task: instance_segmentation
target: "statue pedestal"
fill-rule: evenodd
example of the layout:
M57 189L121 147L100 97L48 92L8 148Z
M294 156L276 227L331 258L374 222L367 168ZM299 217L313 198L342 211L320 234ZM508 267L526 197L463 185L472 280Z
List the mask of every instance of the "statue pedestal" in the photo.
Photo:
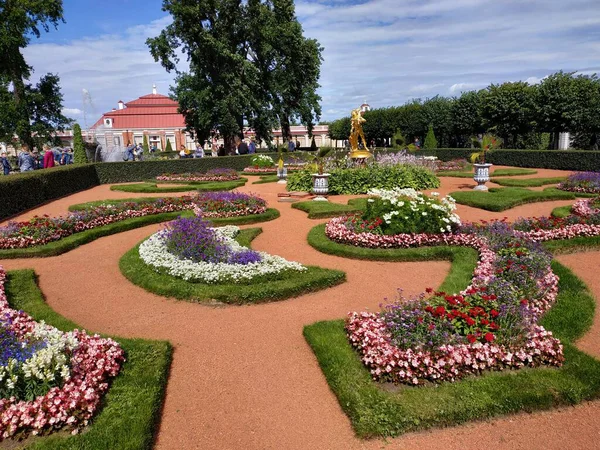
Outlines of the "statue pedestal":
M356 149L358 150L352 150L350 153L349 157L352 159L367 159L373 157L373 154L367 150L360 150Z
M287 168L284 167L283 169L278 168L277 170L278 182L276 183L281 184L287 184Z

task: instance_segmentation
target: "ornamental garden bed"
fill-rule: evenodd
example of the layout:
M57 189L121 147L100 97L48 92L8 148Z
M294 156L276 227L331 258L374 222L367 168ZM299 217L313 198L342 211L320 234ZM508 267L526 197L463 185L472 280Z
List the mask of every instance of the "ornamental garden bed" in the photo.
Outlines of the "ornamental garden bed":
M600 172L583 172L581 173L576 173L571 175L558 186L558 189L569 192L593 194L600 194Z
M179 184L175 181L171 182L172 186L161 186L155 182L147 182L131 184L117 185L111 186L110 190L135 193L164 193L183 192L198 191L202 192L211 191L225 191L234 189L245 185L247 179L241 177L239 180L231 181L209 182L188 182L188 184Z
M232 169L222 168L217 169L211 169L205 173L164 174L156 177L156 181L163 183L181 182L185 183L202 182L219 182L241 180L238 172Z
M385 306L381 313L351 313L347 321L322 322L305 328L305 334L342 406L349 415L358 434L364 437L394 435L413 430L443 425L525 409L538 409L599 396L600 376L586 377L600 366L599 362L569 345L590 326L594 304L584 286L567 270L554 263L552 267L564 277L558 305L550 309L556 299L558 279L550 268L551 257L539 247L538 242L580 236L600 235L600 214L592 208L566 220L546 218L523 219L512 225L502 222L463 225L452 233L396 233L394 227L406 227L406 219L396 224L388 220L390 208L404 214L401 203L406 199L385 195L373 201L372 212L388 209L387 215L374 219L366 213L359 217L334 219L328 223L325 232L339 254L346 248L362 247L360 256L375 259L388 252L397 260L403 253L417 255L423 248L402 248L441 244L464 245L476 248L480 254L472 281L465 270L452 270L450 278L462 278L459 294L446 294L447 285L427 299L423 296ZM433 203L413 201L409 208L429 213ZM383 387L389 382L420 386L399 391ZM555 337L537 322L544 315L542 322L557 331ZM520 368L502 375L494 371L508 368ZM548 366L563 366L557 369L531 367Z
M9 258L51 256L63 253L100 237L136 228L150 224L171 220L180 215L193 215L189 210L201 209L206 217L219 225L255 223L279 218L279 212L274 209L268 209L264 200L252 195L234 192L208 192L192 196L173 198L145 199L137 201L118 200L79 205L83 209L71 212L67 215L53 218L45 216L37 217L25 222L10 222L6 227L0 228L0 258Z
M530 169L514 168L510 168L506 169L495 169L491 174L491 176L499 177L502 176L514 176L529 175L538 174L537 170ZM441 177L473 178L473 171L456 170L438 171L437 175Z
M287 261L280 257L254 251L247 248L254 237L260 233L260 229L239 230L236 226L219 229L210 228L200 217L190 219L181 219L173 223L166 229L145 240L124 255L120 262L121 272L132 282L156 294L194 302L239 304L256 303L285 299L339 284L345 281L345 273Z
M559 200L571 200L577 198L574 194L557 190L553 188L548 188L542 191L533 191L528 189L516 187L508 187L506 188L491 188L487 191L457 191L449 194L455 199L457 203L490 211L500 212L523 204Z
M125 353L125 360L118 376L112 380L111 384L92 420L88 422L82 433L75 434L60 432L41 437L30 436L27 440L20 444L8 439L3 443L9 447L27 445L27 448L120 448L143 449L152 447L154 431L159 419L171 358L171 347L168 342L118 338L119 345ZM8 271L5 286L9 306L14 310L24 311L21 316L27 315L38 322L42 321L58 330L66 333L76 329L77 325L59 315L47 306L37 285L34 272L30 270ZM78 420L73 425L79 430L84 421ZM44 433L48 430L49 426L45 424ZM21 433L20 438L27 436Z

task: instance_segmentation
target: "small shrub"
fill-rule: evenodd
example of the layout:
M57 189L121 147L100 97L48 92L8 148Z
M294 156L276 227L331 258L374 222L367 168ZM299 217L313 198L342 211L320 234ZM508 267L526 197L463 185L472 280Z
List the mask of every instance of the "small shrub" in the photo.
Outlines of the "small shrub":
M434 133L433 126L429 125L428 131L424 142L424 148L427 149L436 149L438 145L437 140Z

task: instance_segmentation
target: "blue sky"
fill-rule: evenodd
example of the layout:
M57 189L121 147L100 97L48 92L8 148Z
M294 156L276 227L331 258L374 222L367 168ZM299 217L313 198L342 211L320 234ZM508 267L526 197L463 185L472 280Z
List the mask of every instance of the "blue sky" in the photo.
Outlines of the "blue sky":
M533 83L558 70L575 71L587 74L600 72L600 1L594 0L296 0L296 10L307 37L317 38L325 49L321 75L323 118L329 120L343 116L365 100L374 107L399 105L413 98L458 95L463 91L483 88L490 83L523 80ZM25 50L26 59L35 69L35 77L48 72L59 73L65 100L65 112L83 125L91 125L104 112L116 106L118 100L128 101L151 92L153 82L157 84L159 92L167 94L173 77L152 59L145 44L146 37L156 36L171 19L161 9L161 0L64 0L66 23L37 39ZM86 117L84 121L82 89L88 89L93 103L85 107Z

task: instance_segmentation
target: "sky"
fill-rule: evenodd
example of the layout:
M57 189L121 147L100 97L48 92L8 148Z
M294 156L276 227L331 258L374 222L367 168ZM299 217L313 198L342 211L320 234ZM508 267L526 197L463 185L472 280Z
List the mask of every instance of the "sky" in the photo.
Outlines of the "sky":
M574 71L584 74L600 73L600 1L594 0L296 0L296 12L307 37L317 39L324 48L319 93L322 98L322 120L332 120L348 115L351 110L366 101L374 108L400 105L414 98L426 99L436 95L456 96L465 91L484 88L491 83L522 80L534 84L557 70ZM90 126L104 113L116 107L119 100L126 102L151 92L155 83L159 93L168 94L174 75L166 72L151 56L145 43L147 38L156 36L170 21L170 16L161 9L162 0L63 0L65 23L36 39L24 50L25 57L35 71L32 82L45 73L59 73L64 99L64 113L85 127ZM84 89L90 94L84 101Z

